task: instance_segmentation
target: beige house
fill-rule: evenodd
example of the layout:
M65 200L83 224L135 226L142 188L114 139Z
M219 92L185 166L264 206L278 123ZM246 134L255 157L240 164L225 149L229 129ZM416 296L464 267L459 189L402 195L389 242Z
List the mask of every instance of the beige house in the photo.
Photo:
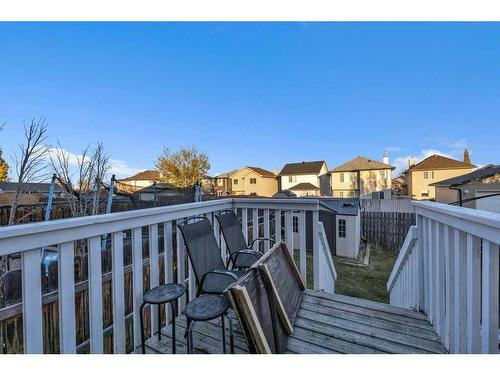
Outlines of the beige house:
M436 198L436 188L432 185L436 182L470 173L476 168L472 164L438 155L433 155L420 162L409 167L404 173L405 177L407 194L411 197L418 200L430 200Z
M371 159L361 156L359 156L331 170L331 182L333 197L338 198L360 197L361 198L380 198L389 199L391 196L392 180L392 171L396 167L389 165L388 157L384 155L384 162Z
M119 180L117 180L117 189L131 192L135 192L144 188L160 182L161 178L160 172L155 170L145 170L131 177Z
M325 161L313 161L311 162L290 163L285 165L278 176L279 180L279 190L287 190L292 192L298 196L327 196L331 195L331 189L328 176L328 168Z
M435 189L435 201L447 204L457 202L465 207L500 213L500 165L496 165L490 164L473 172L434 183L432 185Z
M245 166L231 175L232 193L234 195L252 195L264 197L272 197L278 190L277 176L272 172L258 167Z
M233 171L217 175L214 177L215 181L215 192L217 196L224 196L232 194L232 184L231 175L235 174L239 170L233 170Z

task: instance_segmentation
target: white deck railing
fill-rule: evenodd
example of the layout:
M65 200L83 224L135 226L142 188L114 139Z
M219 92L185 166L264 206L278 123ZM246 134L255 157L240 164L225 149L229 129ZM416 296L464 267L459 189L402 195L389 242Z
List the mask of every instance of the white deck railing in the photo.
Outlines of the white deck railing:
M319 246L320 247L318 259L318 266L319 282L318 289L330 293L334 293L335 289L335 284L337 277L335 266L332 257L331 252L326 234L323 223L319 222Z
M411 229L403 246L388 283L388 289L391 295L391 303L403 307L413 307L425 313L433 324L448 350L453 353L498 353L499 331L499 270L500 214L430 202L417 202L415 206L417 227Z
M104 238L111 238L112 274L113 353L126 353L126 325L124 267L124 231L131 231L132 263L133 313L133 347L140 346L139 310L143 294L143 267L149 264L149 289L160 283L160 270L166 281L183 280L188 287L188 292L180 301L180 310L196 293L195 279L184 248L182 236L176 236L176 223L193 216L205 215L213 224L217 239L225 256L225 245L221 238L214 214L224 209L235 209L241 218L245 236L255 238L259 236L273 237L278 241L285 240L293 250L293 212L299 213L298 229L301 234L298 255L300 272L304 280L308 280L307 251L312 254L312 276L314 289L325 289L330 280L334 280L332 274L320 267L328 257L320 243L319 209L317 200L307 199L228 199L155 208L78 218L0 228L0 256L21 253L22 265L22 301L17 305L22 305L23 335L23 348L25 353L44 353L41 282L40 248L50 246L58 246L58 289L60 353L77 353L75 311L75 287L74 258L77 241L86 240L88 260L88 300L90 331L90 353L103 353L103 273L101 267L101 252ZM149 259L143 259L143 230L144 226L149 228ZM156 308L151 309L152 332L158 331ZM306 231L306 212L312 212L312 229ZM312 249L306 249L306 236L309 232L314 234L312 240ZM159 238L163 241L164 254L159 254ZM164 271L160 269L160 257L164 258ZM8 306L0 310L5 317L5 310L13 307ZM159 225L163 232L159 234Z

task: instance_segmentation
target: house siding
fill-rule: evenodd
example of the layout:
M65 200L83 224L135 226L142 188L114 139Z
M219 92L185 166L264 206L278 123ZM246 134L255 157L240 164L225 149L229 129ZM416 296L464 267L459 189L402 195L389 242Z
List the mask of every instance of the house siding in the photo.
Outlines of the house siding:
M425 170L409 171L407 179L408 194L415 199L420 200L425 200L436 199L436 188L428 185L430 184L445 180L450 178L460 176L471 172L475 169L471 167L472 168L450 169L440 169L436 170L431 169ZM434 171L434 179L424 179L424 173L428 171ZM427 196L421 194L426 191L430 194Z
M265 177L247 168L242 169L231 176L232 188L233 195L255 195L263 197L272 197L277 191L277 181L275 177ZM256 179L256 184L250 184L250 179L254 178ZM235 180L239 180L237 184L235 184Z
M354 216L337 215L336 220L336 255L344 257L356 258L359 253L360 241L360 215ZM339 237L339 224L340 220L346 220L346 238Z
M384 198L390 198L392 185L392 172L389 168L384 170L354 171L348 172L332 172L331 177L331 184L333 192L333 196L337 198L356 197L360 195L361 198L371 198L371 194L377 192L384 192ZM341 173L345 173L344 182L341 182ZM384 171L384 177L381 176L381 171ZM350 173L352 177L352 182L348 175ZM358 173L359 177L360 186L358 186Z

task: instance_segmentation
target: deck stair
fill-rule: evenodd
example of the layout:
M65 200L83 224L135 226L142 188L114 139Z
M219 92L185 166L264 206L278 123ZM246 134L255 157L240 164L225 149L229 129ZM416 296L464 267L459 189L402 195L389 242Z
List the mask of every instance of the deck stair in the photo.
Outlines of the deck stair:
M306 290L302 299L293 334L288 338L287 353L314 354L376 354L381 353L420 354L447 353L445 348L436 334L434 328L423 314L407 309L392 306L387 304L335 294ZM210 322L196 323L194 337L195 353L221 354L221 340L220 319ZM147 352L151 354L171 353L171 326L162 329L163 336L161 341L155 336L147 340ZM186 319L182 317L176 321L177 348L179 353L186 353L184 333L186 326ZM235 324L235 354L248 353L248 347L244 336L238 324Z

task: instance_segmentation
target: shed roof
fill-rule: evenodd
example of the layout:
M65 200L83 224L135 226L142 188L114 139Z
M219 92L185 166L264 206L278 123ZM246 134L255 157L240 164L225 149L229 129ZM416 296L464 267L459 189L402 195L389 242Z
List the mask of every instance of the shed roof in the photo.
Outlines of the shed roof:
M319 204L331 210L335 211L338 215L357 216L359 213L359 207L360 203L358 198L319 198Z

